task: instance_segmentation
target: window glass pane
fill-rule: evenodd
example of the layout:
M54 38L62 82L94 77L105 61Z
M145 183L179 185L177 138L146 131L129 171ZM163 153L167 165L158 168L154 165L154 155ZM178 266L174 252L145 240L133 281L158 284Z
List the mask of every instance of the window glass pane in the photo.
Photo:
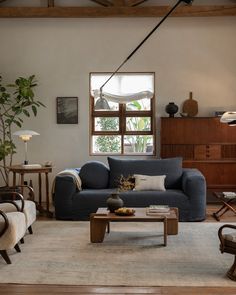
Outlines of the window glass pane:
M150 131L151 129L151 118L149 117L127 117L126 120L126 131Z
M92 137L93 143L93 148L92 152L95 153L121 153L121 137L119 136L113 135L109 136L108 135L104 136L94 136Z
M118 131L119 129L119 118L115 117L96 117L95 120L95 131Z
M126 110L129 111L136 111L151 110L151 100L149 99L142 99L137 101L133 101L131 102L126 104Z
M132 135L130 136L125 136L124 141L124 153L148 153L152 154L153 152L153 136L151 135L140 135L136 136Z

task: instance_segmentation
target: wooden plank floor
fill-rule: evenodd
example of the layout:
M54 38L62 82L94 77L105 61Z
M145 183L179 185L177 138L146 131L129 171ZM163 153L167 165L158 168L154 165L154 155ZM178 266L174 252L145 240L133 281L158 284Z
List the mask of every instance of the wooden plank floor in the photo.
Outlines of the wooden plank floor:
M168 295L223 295L236 295L236 281L235 284L235 288L217 287L159 287L124 287L114 286L110 287L102 286L81 286L39 285L31 285L9 284L0 284L0 295L57 295L71 295L84 294L88 295L97 294L99 295L104 294L120 294L118 295L127 294L145 294ZM211 205L213 204L207 206L207 217L205 222L218 222L212 217L212 213L216 211L219 205ZM222 217L221 222L225 223L230 222L236 222L236 217L233 212L228 212ZM42 219L46 218L39 218Z

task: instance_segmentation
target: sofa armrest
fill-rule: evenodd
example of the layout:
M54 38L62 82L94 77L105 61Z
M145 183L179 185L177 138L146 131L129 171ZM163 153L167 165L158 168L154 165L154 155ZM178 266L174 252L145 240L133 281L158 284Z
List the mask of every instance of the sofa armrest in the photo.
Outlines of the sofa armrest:
M60 219L67 219L67 216L70 216L73 208L73 196L78 190L74 181L73 176L67 175L57 175L55 179L55 184L53 197L54 201L55 211L55 215Z
M188 196L190 203L191 208L193 208L194 212L201 212L202 219L205 219L206 209L206 182L205 178L201 172L197 169L185 168L183 169L182 182L182 188L185 194Z

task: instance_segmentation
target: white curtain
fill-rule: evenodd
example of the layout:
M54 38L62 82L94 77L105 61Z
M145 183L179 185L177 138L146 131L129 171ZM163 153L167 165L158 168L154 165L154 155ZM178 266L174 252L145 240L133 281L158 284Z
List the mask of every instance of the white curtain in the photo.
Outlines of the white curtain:
M153 98L154 95L153 92L146 90L148 91L142 91L137 93L133 93L118 95L105 92L102 92L102 97L109 101L111 101L117 103L128 103L132 101L144 99L146 98L149 99ZM101 90L97 89L93 91L93 94L95 99L99 97L100 97L100 91Z

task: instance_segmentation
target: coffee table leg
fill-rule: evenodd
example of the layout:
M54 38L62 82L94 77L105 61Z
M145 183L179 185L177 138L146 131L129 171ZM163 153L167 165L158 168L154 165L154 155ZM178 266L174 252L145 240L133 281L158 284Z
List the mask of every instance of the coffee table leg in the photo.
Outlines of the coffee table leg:
M110 233L110 222L108 220L107 225L107 233Z
M164 228L164 246L167 246L167 220L165 217L163 222Z
M103 220L95 219L93 213L90 218L90 239L91 243L99 243L103 242L106 230L107 224L107 222Z
M177 235L178 233L178 220L172 219L174 220L170 219L167 222L167 235Z

